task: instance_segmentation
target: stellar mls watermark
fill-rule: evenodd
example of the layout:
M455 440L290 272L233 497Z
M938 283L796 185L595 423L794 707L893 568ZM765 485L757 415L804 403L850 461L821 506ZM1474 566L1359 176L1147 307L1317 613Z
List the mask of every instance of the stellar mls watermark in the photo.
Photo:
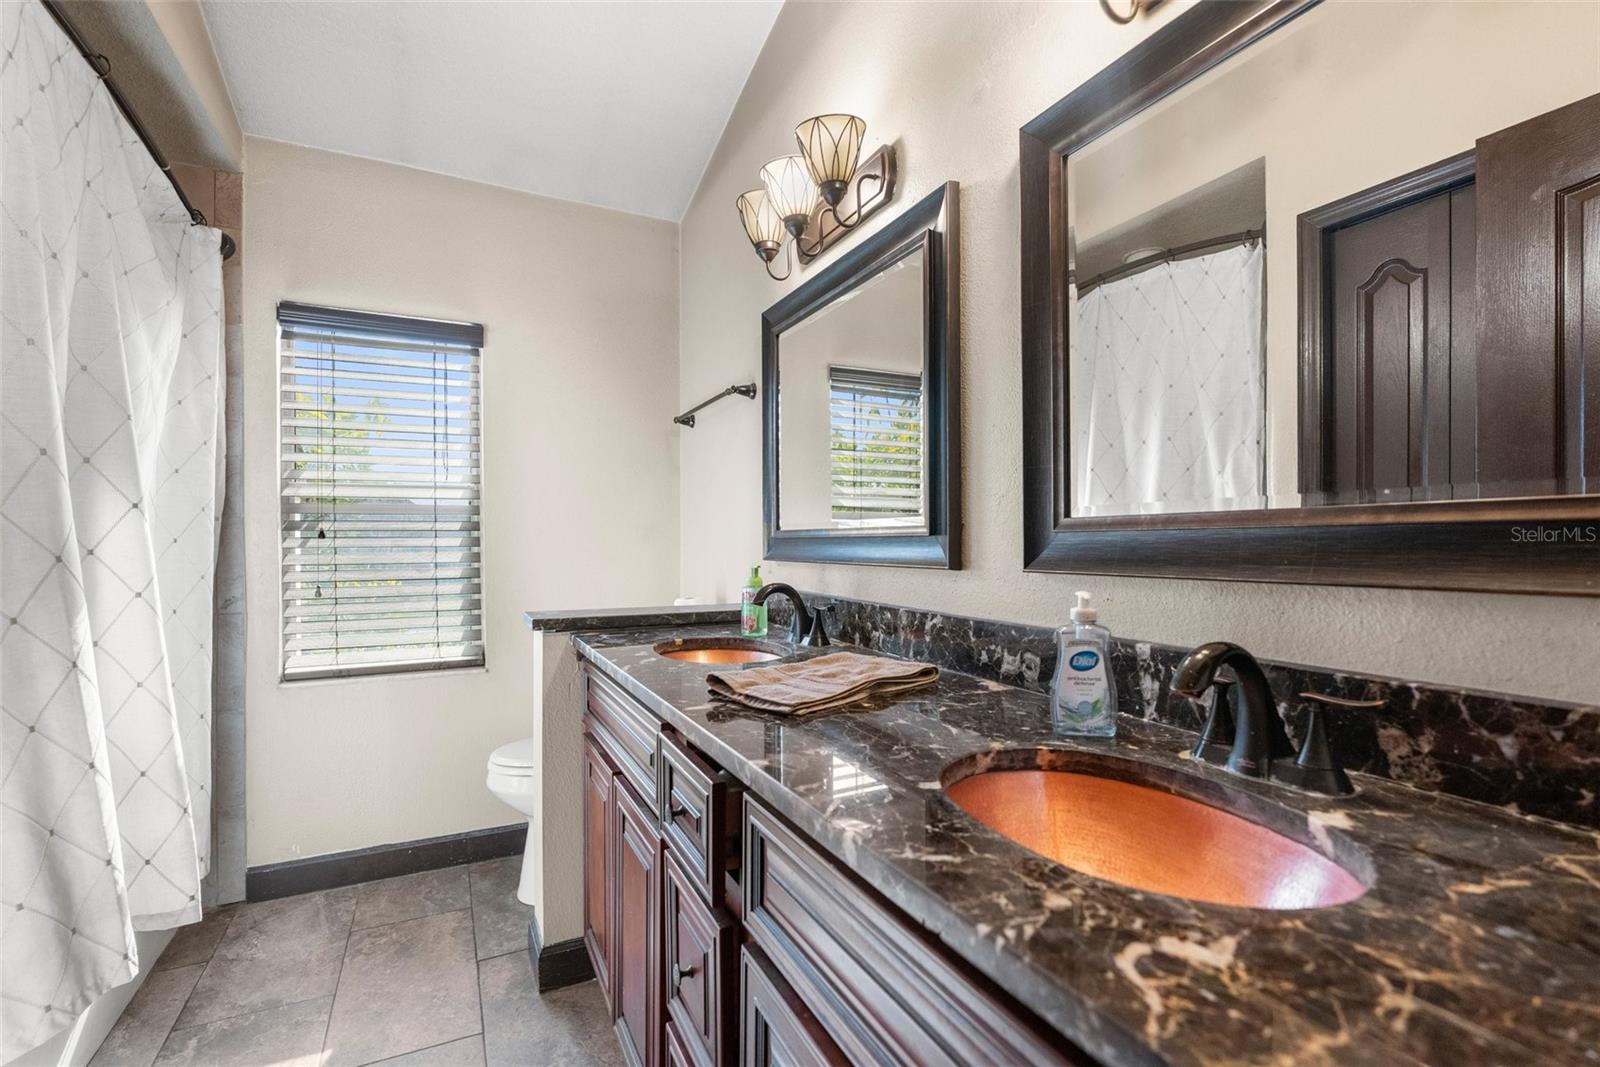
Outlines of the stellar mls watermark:
M1600 526L1580 524L1539 524L1511 527L1511 539L1513 543L1534 544L1600 544Z

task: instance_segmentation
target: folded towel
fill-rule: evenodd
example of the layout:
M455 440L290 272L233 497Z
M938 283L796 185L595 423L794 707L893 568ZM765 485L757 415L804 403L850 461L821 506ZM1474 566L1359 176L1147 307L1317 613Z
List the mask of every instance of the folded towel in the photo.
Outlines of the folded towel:
M712 695L763 711L800 716L839 707L869 697L930 685L938 678L937 666L846 652L839 652L803 661L737 671L716 672L707 676Z

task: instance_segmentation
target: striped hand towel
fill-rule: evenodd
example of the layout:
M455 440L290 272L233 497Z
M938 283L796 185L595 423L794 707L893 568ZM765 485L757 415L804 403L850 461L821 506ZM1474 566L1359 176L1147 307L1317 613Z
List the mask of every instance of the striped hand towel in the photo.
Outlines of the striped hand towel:
M755 709L781 714L800 716L841 707L864 698L926 686L937 680L938 668L932 665L842 651L803 661L736 671L714 672L707 677L712 695Z

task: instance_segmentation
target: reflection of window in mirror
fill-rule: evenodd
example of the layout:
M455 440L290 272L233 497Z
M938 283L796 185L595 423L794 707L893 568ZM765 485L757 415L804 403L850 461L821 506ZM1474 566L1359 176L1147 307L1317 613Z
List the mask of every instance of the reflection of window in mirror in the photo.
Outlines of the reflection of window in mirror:
M829 368L829 443L831 478L831 518L834 528L874 525L919 527L923 524L922 503L925 491L923 465L923 387L921 374L836 366Z
M782 530L829 530L899 534L927 530L925 367L926 356L925 265L921 253L905 256L778 335L778 397L779 523Z

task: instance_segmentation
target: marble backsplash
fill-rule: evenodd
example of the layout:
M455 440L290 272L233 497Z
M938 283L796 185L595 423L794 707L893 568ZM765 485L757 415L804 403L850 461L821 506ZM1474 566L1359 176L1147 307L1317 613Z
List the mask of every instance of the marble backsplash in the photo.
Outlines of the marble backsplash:
M1317 692L1355 699L1384 701L1381 709L1333 710L1326 719L1331 746L1346 768L1543 817L1600 828L1600 708L1376 677L1355 672L1261 661L1293 737L1299 743L1306 716L1302 692ZM1055 665L1054 629L981 619L808 593L807 602L830 605L828 629L838 640L1040 692L1047 692ZM1122 713L1198 732L1205 716L1202 706L1169 691L1171 673L1188 649L1118 638L1112 658ZM789 621L788 603L774 599L770 613L774 633Z

